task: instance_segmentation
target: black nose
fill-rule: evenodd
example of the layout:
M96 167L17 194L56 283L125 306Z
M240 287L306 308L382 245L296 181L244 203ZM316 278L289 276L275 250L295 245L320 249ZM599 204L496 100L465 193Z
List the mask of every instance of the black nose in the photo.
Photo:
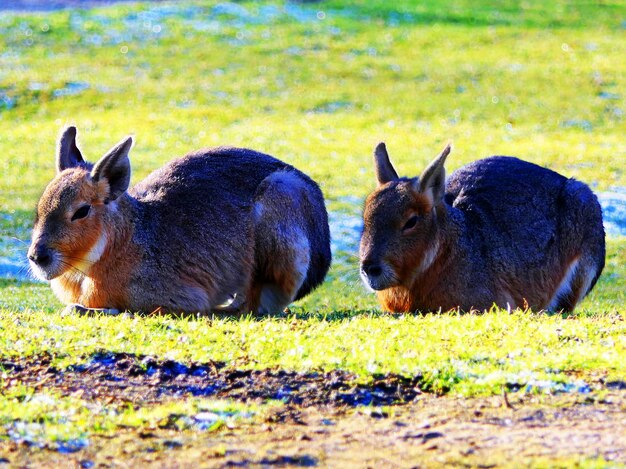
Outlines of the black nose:
M51 253L48 247L44 245L38 245L35 247L30 249L28 255L28 259L35 263L41 267L47 267L51 262L52 258Z
M372 278L380 276L382 274L383 270L380 264L377 263L365 262L362 265L362 269L365 274L369 277Z

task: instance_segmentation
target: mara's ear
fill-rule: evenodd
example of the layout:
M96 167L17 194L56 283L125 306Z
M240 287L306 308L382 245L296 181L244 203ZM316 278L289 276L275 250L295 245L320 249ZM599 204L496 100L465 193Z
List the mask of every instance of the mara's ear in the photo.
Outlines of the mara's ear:
M374 153L376 175L379 187L393 180L398 179L398 175L390 161L386 148L385 143L381 141L377 146Z
M109 185L109 200L115 200L127 190L130 182L131 172L130 161L128 155L133 143L132 137L127 137L115 146L104 156L96 163L91 172L91 176L94 181L106 180Z
M451 150L451 145L449 142L442 151L429 165L423 172L417 181L415 189L426 196L430 200L433 205L438 205L442 200L445 193L445 172L444 163Z
M69 126L63 130L59 138L57 147L56 164L57 172L61 172L66 169L86 164L81 153L76 144L76 135L77 131L75 126Z

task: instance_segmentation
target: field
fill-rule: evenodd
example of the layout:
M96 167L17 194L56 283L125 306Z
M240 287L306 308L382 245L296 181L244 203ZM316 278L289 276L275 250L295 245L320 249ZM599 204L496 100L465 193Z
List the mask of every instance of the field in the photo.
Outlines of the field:
M390 467L625 467L626 461L626 151L624 113L626 7L620 2L441 2L328 1L316 2L143 2L41 12L29 10L0 11L0 462L17 467L253 466ZM172 158L198 148L219 145L243 146L266 152L297 166L319 182L327 199L333 237L333 266L324 285L282 314L267 317L201 318L66 315L48 286L28 278L25 257L37 199L53 175L57 133L66 124L77 125L82 153L93 162L127 133L136 136L131 156L134 183ZM384 314L358 277L357 255L363 199L376 186L371 154L375 145L384 140L400 173L416 176L449 139L455 144L448 171L490 154L515 155L588 183L602 200L607 232L607 264L596 287L572 316L527 310L397 315Z

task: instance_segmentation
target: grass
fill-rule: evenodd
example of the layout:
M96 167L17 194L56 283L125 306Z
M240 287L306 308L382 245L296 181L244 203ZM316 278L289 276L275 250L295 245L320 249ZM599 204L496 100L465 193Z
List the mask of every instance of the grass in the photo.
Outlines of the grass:
M57 357L60 366L76 363L102 350L155 356L180 361L221 361L240 367L264 368L277 366L302 371L339 368L358 374L365 380L374 373L424 374L424 387L440 393L452 392L470 395L498 393L504 385L512 387L547 379L565 383L583 379L593 383L599 379L617 380L626 377L626 367L621 358L626 349L624 320L626 256L622 240L610 240L607 263L602 280L573 316L494 309L486 314L390 315L378 312L373 297L358 284L351 284L335 274L313 295L293 307L291 315L280 317L232 319L228 318L185 319L135 316L88 318L60 313L62 307L46 285L21 283L13 280L0 281L0 301L8 306L0 317L0 348L6 356L34 356L45 352Z
M262 416L273 404L262 406L245 406L241 404L197 398L191 398L148 406L136 407L130 404L112 406L83 400L72 396L62 396L57 393L37 393L28 388L18 387L0 396L0 423L7 431L9 437L14 441L23 442L35 447L46 448L62 452L74 452L88 445L90 436L115 437L121 428L131 428L139 432L146 432L157 429L173 429L179 431L194 430L204 432L216 431L224 426L232 426L252 423L254 419Z
M224 144L251 147L274 155L301 168L320 183L336 220L358 217L362 199L375 185L370 153L377 142L384 139L401 174L417 175L448 139L455 143L449 170L492 153L518 156L587 182L597 191L626 186L623 99L626 45L622 38L626 9L618 2L595 4L571 2L409 2L344 2L332 0L311 5L241 2L249 16L218 10L212 2L178 2L163 6L141 4L80 11L2 14L0 27L0 257L16 258L24 249L11 238L27 241L36 199L54 173L54 142L62 125L76 123L84 155L93 161L129 132L138 140L131 154L134 183L171 158L200 147ZM328 281L316 292L293 307L290 316L266 318L180 320L173 318L64 316L47 285L0 280L0 357L33 356L49 351L61 366L80 361L101 350L122 351L188 361L219 360L235 367L277 367L300 370L345 369L367 380L375 373L421 374L426 390L471 396L501 393L502 387L538 390L542 381L567 384L625 379L626 238L612 238L608 244L607 269L593 292L573 316L494 310L481 315L384 315L379 312L374 298L361 287L356 270L354 240L339 245ZM24 389L0 398L0 420L6 429L15 418L36 423L40 412L51 415L86 404L70 397L52 396L50 407L43 406ZM87 434L124 425L123 418L135 418L147 426L173 405L187 406L190 415L204 404L189 402L133 410L130 417L120 409L107 417L93 409L79 412L70 434Z
M622 359L626 346L626 326L620 313L582 314L576 318L521 311L508 312L497 309L483 315L455 314L417 316L413 315L392 316L372 311L354 310L347 312L332 311L312 313L296 308L301 313L279 318L205 319L192 320L155 318L98 316L89 319L56 313L42 314L38 311L7 313L0 319L0 345L7 355L25 357L47 352L57 357L58 367L74 363L103 350L141 355L151 355L184 362L214 360L245 368L278 367L303 371L341 369L356 373L366 380L370 375L391 372L410 376L422 373L424 389L439 393L453 392L468 395L499 394L503 386L519 388L545 379L567 384L582 379L595 384L599 379L618 380L626 376L626 366Z
M520 25L478 28L464 23L405 23L395 26L367 16L372 7L355 7L344 13L328 13L323 19L300 22L281 16L269 23L242 22L227 15L214 16L210 5L188 3L171 7L176 14L140 14L146 7L120 7L92 12L60 12L48 15L5 15L0 24L0 46L8 52L1 57L0 90L14 105L1 111L0 145L4 150L0 205L11 210L29 210L53 173L53 151L60 126L71 121L79 126L85 153L94 160L126 133L135 133L138 142L132 154L135 182L172 157L199 147L226 143L260 149L294 163L320 181L331 202L344 195L363 197L373 186L370 152L378 140L385 139L403 174L416 174L448 138L454 140L457 149L450 160L450 170L486 154L514 154L594 184L600 189L626 185L626 176L618 159L605 156L624 154L621 99L606 99L619 91L622 78L621 59L626 51L615 20L584 29L530 29ZM57 96L69 82L89 86L75 95ZM146 23L163 28L159 34L145 28ZM195 28L208 28L218 19L223 22L206 32ZM244 3L253 12L260 6Z

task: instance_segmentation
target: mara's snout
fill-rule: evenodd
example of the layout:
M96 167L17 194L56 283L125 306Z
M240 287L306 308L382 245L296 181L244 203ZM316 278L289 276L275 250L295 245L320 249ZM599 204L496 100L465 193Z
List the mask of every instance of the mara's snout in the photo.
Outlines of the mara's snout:
M397 285L397 277L392 267L388 264L384 262L365 259L360 262L360 274L366 286L373 290L378 291Z
M367 197L364 208L364 227L360 248L360 273L365 285L376 291L384 309L397 312L461 308L465 310L489 308L494 305L513 308L529 306L537 310L542 309L571 311L593 287L604 266L605 244L601 210L596 197L586 185L542 167L512 157L496 156L476 161L456 171L446 181L444 163L452 148L448 145L417 178L399 177L389 158L385 145L381 143L375 150L375 167L378 187Z
M30 246L27 255L33 273L42 280L50 280L58 275L60 271L59 253L49 247L45 243L33 241Z

